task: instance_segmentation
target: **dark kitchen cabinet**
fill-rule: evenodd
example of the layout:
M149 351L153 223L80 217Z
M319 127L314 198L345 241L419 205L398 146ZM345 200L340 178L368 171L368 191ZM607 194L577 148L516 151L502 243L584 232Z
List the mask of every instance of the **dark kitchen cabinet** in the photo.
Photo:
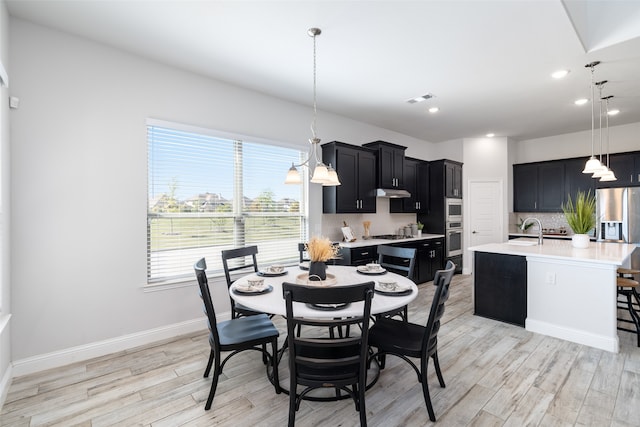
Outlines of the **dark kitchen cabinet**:
M474 252L474 314L480 316L525 327L525 320L527 316L527 266L526 257L510 255L480 252Z
M449 198L462 198L462 163L444 159L435 161L429 162L430 190L430 197Z
M565 201L568 200L566 196L570 195L572 200L574 200L578 191L584 191L585 193L589 191L594 195L596 180L591 177L591 174L587 174L581 173L585 165L588 158L574 158L565 160Z
M616 181L600 181L595 178L597 188L610 188L615 187L638 186L640 185L640 153L636 152L631 152L629 153L621 153L611 154L609 157L609 167L614 173L617 179ZM606 157L602 159L606 161Z
M347 265L354 266L365 265L368 263L377 262L378 258L377 251L377 246L372 246L358 247L352 248L348 248L342 247L340 252L341 256L340 263L342 265Z
M434 280L433 279L437 270L444 268L444 239L438 238L439 239L434 239L418 241L416 245L418 250L414 278L415 283L422 283Z
M382 188L405 189L404 174L404 154L406 147L401 146L383 141L377 141L365 144L362 146L376 150L377 154L377 184L378 188Z
M376 213L376 156L374 151L369 149L342 143L337 141L322 145L322 157L325 164L332 164L335 168L341 182L341 186L323 186L323 213Z
M514 212L559 212L565 199L565 166L564 161L550 161L537 163L514 165L513 170Z
M405 189L412 195L407 198L392 198L390 201L390 213L427 213L429 204L429 162L411 158L405 158L404 163L404 175Z

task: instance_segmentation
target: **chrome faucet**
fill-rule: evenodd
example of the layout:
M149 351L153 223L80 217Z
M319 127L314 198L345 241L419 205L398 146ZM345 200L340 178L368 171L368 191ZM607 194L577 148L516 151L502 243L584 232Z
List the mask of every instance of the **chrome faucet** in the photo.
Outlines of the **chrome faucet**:
M538 218L532 217L528 217L523 221L521 225L521 229L524 230L526 225L530 220L535 221L537 222L538 228L538 245L542 245L543 243L543 239L542 226L541 222Z

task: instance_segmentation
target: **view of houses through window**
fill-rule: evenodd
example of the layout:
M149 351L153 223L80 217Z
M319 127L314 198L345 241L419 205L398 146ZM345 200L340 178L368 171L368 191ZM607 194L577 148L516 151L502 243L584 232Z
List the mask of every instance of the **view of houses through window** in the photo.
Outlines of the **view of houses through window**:
M298 258L297 243L306 241L308 226L306 200L307 186L287 185L283 183L286 172L292 163L299 163L305 152L259 142L215 136L217 132L164 123L162 127L150 122L147 129L148 139L147 280L149 284L190 279L194 276L193 265L201 256L206 258L209 274L222 273L221 250L257 244L259 266L292 261Z

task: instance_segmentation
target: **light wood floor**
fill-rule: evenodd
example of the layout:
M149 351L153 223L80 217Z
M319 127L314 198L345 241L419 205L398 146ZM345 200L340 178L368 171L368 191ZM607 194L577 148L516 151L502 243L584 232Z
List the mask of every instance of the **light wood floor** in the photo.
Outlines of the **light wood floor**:
M474 316L472 312L470 277L457 275L451 285L452 291L439 337L439 355L447 388L440 388L431 368L429 377L435 412L440 426L583 426L640 426L640 351L632 334L620 331L621 351L615 354L528 332L521 328ZM60 426L180 426L218 425L223 426L286 426L289 396L274 394L257 351L235 356L225 369L211 411L204 411L204 404L211 382L202 376L209 352L207 333L193 335L14 379L0 417L1 426L55 425ZM422 426L430 424L419 384L412 370L399 359L390 356L378 382L366 395L367 417L370 426ZM303 402L296 418L298 426L356 426L359 420L351 400L330 403ZM422 284L418 297L410 307L410 320L425 323L433 291L431 284ZM276 321L284 341L285 321L276 317Z

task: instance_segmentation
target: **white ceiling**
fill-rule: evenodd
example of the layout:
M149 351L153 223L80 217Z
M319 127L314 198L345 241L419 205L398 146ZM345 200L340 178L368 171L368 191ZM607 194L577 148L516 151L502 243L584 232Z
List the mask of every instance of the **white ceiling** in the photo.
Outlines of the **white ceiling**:
M590 106L576 107L572 102L579 97L589 97L590 73L583 65L595 60L603 62L595 70L596 80L609 80L602 95L614 95L610 105L622 111L610 121L611 126L640 121L640 1L513 0L491 1L265 1L125 1L60 1L6 0L10 15L88 38L171 65L307 106L312 104L313 43L306 29L319 26L323 34L317 38L317 108L432 142L484 136L487 132L520 140L591 129ZM572 70L566 79L554 80L549 75L560 67ZM429 93L436 97L423 103L409 104L408 99ZM425 112L433 105L442 109L436 115Z

